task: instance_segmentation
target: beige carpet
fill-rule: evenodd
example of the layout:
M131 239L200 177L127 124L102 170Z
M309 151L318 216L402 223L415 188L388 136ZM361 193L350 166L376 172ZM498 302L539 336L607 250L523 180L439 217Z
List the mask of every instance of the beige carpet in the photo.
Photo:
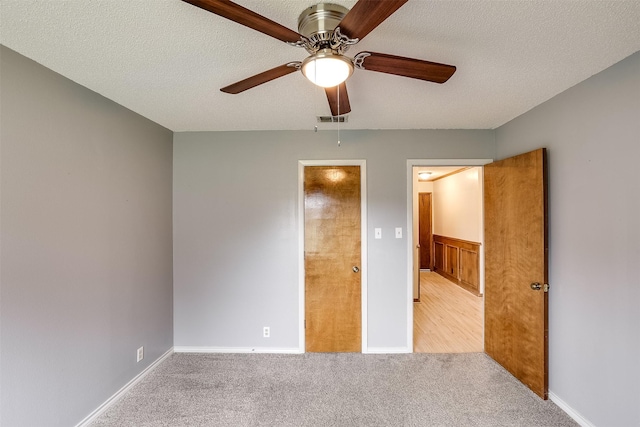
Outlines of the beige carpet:
M96 420L91 426L374 426L503 426L560 427L577 425L552 402L541 400L483 353L465 354L410 354L388 355L338 354L273 355L259 354L174 354L140 382L124 397Z

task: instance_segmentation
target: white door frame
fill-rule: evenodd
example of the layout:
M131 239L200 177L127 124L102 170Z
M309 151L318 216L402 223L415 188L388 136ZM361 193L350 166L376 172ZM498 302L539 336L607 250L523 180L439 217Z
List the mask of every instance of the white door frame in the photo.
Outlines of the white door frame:
M407 340L409 352L413 352L413 334L414 330L413 319L413 264L414 266L413 251L413 166L483 166L494 161L491 159L408 159L407 162L407 264Z
M299 349L302 354L306 351L305 332L305 282L304 243L305 239L304 230L304 166L360 166L361 194L361 276L361 323L362 353L367 353L368 349L367 336L367 297L368 293L367 280L368 275L367 260L367 209L366 172L366 160L354 159L352 160L299 160L298 169L298 217L299 241L298 248L299 272Z

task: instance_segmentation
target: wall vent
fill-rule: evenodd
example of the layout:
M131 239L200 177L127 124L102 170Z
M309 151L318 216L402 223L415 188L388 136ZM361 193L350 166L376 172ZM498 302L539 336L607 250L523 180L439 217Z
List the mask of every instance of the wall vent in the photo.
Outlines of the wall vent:
M317 121L320 123L343 123L348 122L348 115L341 115L339 116L317 116Z

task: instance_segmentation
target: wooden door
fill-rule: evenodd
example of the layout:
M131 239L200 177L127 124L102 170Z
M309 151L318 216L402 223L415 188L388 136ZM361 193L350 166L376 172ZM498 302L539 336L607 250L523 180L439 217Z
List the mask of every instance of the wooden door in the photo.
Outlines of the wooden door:
M305 339L307 352L360 352L362 348L361 329L361 275L359 271L361 264L361 183L359 166L309 166L304 168L305 262Z
M432 218L431 197L431 193L419 193L419 221L420 269L427 269L431 270L433 265L432 262L431 252L432 242Z
M547 399L548 375L548 334L547 311L548 296L546 289L548 271L547 262L548 247L547 243L546 154L545 148L486 165L484 172L485 240L485 352L542 398ZM531 283L540 283L541 290L534 290Z

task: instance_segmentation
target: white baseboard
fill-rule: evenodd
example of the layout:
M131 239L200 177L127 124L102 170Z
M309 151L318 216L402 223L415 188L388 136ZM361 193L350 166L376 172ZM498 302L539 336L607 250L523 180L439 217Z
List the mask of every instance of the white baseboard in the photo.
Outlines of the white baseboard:
M584 417L551 391L549 391L548 394L549 399L554 402L557 406L565 412L575 421L582 427L595 427L595 425L593 424Z
M412 353L412 350L407 347L370 347L363 353L368 354L389 354L408 353Z
M299 348L277 348L245 347L233 347L229 348L225 347L210 347L188 346L175 346L173 350L176 353L256 353L267 354L271 353L276 354L300 354L305 352Z
M213 347L191 346L176 346L172 349L176 353L227 353L232 354L236 353L285 354L302 354L306 352L303 349L297 348L289 348L235 347ZM371 347L362 353L365 354L388 354L409 353L413 352L408 347Z
M77 424L76 427L86 427L100 415L119 400L122 397L135 385L162 362L174 352L172 347L170 349L157 359L114 394L90 414Z
M232 354L236 353L285 354L302 354L306 352L302 349L296 348L242 347L214 347L192 346L174 346L173 351L176 353L227 353ZM371 347L362 353L365 354L388 354L409 353L413 352L407 347Z

